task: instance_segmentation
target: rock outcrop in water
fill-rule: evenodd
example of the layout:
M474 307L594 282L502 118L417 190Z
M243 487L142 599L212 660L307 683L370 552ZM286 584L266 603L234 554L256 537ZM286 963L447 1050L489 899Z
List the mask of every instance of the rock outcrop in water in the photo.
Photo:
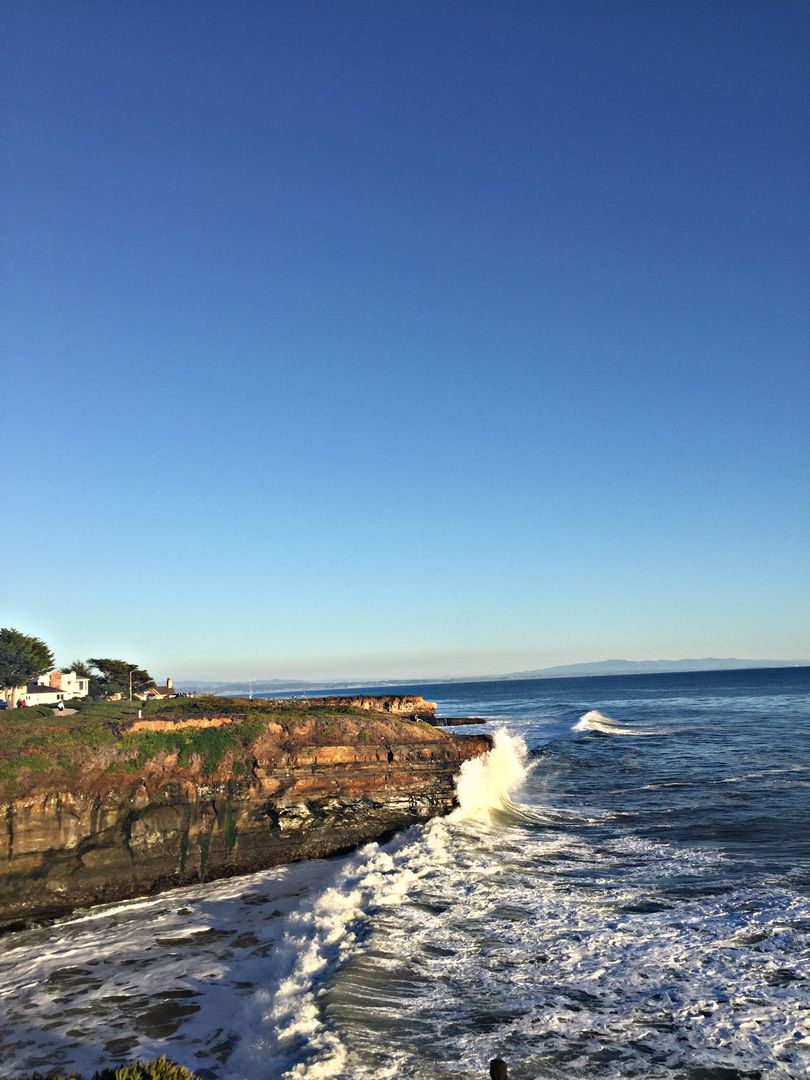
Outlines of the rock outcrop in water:
M452 809L455 801L454 778L464 761L491 749L487 736L454 736L404 716L384 700L321 699L317 702L243 702L211 699L167 704L137 721L133 712L110 724L107 743L96 734L93 747L69 763L54 748L50 769L19 769L2 808L6 828L0 834L0 927L65 913L76 908L148 894L168 887L254 871L297 860L333 854ZM56 747L67 729L80 740L82 719L93 720L93 706L87 706L68 729L49 718L36 738L38 749L50 738ZM23 725L34 721L13 718L3 723Z

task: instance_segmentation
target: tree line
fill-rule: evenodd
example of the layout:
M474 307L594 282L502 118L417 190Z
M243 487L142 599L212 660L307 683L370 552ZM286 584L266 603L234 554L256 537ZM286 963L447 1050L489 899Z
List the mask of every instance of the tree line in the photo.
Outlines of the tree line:
M0 689L8 707L15 707L18 689L54 669L54 658L50 647L40 638L22 633L14 628L0 628ZM63 674L73 673L89 680L89 697L102 698L118 693L128 696L131 687L132 693L139 693L156 684L148 671L126 660L107 658L90 658L85 661L78 660L60 669Z

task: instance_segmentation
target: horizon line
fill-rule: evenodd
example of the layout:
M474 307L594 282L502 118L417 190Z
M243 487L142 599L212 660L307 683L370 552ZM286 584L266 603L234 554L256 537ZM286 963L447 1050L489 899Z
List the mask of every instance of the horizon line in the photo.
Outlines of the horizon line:
M279 689L288 686L292 689L315 687L327 688L336 686L355 687L391 685L481 682L526 679L594 677L612 677L688 673L682 670L638 671L587 671L582 669L611 664L630 664L637 665L706 663L715 662L736 665L729 667L691 669L695 674L699 671L708 673L732 670L771 670L810 667L810 659L753 659L709 657L672 660L662 659L633 661L614 659L557 665L542 668L476 675L433 675L359 677L285 677L257 676L250 678L231 678L209 679L180 676L174 679L174 683L215 686L276 684Z

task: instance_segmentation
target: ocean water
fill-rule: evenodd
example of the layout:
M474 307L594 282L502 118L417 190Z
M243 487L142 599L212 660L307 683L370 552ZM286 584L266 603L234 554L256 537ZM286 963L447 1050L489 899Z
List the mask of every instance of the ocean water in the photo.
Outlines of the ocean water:
M442 714L484 716L497 744L491 755L463 766L457 812L337 859L317 861L84 913L55 925L4 936L0 953L0 1077L56 1066L91 1070L101 1063L164 1053L211 1078L484 1080L492 1056L507 1060L513 1080L560 1077L731 1080L735 1077L805 1077L810 1075L810 670L776 670L407 687L439 702Z

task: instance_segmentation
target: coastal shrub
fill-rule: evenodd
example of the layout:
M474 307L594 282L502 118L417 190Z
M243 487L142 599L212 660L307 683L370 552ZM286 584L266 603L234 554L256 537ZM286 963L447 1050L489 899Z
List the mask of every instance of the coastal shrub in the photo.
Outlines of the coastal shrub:
M25 767L36 773L47 771L51 766L51 760L40 754L35 754L22 758L19 762L20 767Z
M96 1072L91 1080L200 1080L198 1075L162 1056L158 1059L134 1063L116 1068L107 1068ZM36 1072L29 1080L83 1080L75 1072L68 1075L51 1073L44 1075Z
M229 753L238 757L242 755L259 734L265 724L261 716L218 728L183 729L176 731L137 731L126 735L123 741L124 749L136 749L136 755L126 766L131 771L141 767L149 760L161 753L177 753L178 764L182 767L187 767L195 755L199 758L205 773L210 774L217 770Z
M47 719L52 719L54 714L52 707L45 705L29 705L31 706L19 707L3 710L3 719L22 721L27 721Z
M60 744L68 747L72 746L95 749L113 742L115 731L108 724L93 720L62 727L56 733L56 741ZM53 736L48 742L53 746Z
M22 770L41 775L53 768L70 769L87 758L87 752L114 743L116 735L107 724L92 720L82 720L79 716L57 717L47 706L0 713L0 785L7 786L12 785Z
M185 1067L176 1064L163 1057L153 1061L124 1066L114 1070L108 1069L96 1074L93 1080L198 1080L197 1076Z

